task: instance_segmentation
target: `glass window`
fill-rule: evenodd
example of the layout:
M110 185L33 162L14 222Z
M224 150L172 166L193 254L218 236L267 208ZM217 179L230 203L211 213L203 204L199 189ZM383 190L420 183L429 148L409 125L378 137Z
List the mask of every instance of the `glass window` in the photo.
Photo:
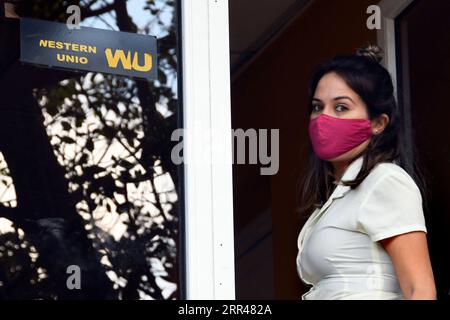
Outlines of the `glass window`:
M174 0L87 0L73 1L53 0L9 1L4 20L0 24L0 299L178 299L183 297L180 251L181 185L182 167L171 162L171 152L174 142L170 139L172 131L182 127L179 94L179 3ZM158 39L158 80L150 81L93 72L78 72L21 64L19 59L19 20L15 16L62 22L68 18L66 11L69 2L78 4L82 10L81 26L153 35Z

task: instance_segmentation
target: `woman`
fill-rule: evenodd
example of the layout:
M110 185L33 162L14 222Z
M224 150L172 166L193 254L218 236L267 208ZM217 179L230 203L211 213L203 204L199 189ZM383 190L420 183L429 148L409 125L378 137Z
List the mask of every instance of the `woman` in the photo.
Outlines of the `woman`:
M311 100L309 134L313 149L311 166L302 183L301 203L305 211L311 214L299 234L298 243L297 269L302 282L314 286L301 298L305 300L314 299L437 299L433 274L428 252L425 222L422 205L423 192L421 179L414 165L409 164L401 129L401 117L393 95L392 80L387 70L378 63L381 59L380 48L369 45L353 54L338 56L320 66L313 76L310 85Z

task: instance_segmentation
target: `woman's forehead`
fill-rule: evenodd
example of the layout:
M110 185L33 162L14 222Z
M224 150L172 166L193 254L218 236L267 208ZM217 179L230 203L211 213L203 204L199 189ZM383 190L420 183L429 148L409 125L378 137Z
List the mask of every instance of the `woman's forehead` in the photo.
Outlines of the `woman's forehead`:
M334 99L341 96L348 96L354 100L358 98L358 96L347 84L342 77L334 73L328 73L321 78L316 88L315 92L314 97L321 100L330 99Z

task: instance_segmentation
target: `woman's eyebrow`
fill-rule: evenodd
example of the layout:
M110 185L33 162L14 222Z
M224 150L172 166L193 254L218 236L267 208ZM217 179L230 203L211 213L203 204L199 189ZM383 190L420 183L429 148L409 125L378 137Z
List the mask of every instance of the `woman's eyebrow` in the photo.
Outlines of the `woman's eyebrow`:
M354 103L355 103L350 97L346 96L338 96L333 99L333 100L337 101L335 100L347 99Z
M356 103L348 96L338 96L333 99L334 101L338 100L347 99L354 103ZM318 98L314 97L313 96L312 101L322 102L323 101Z

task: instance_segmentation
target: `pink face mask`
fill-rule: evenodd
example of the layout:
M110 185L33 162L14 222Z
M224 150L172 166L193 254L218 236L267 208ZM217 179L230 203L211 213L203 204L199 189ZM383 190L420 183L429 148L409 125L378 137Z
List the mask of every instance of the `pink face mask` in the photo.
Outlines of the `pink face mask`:
M314 151L318 157L324 160L331 159L343 154L364 142L372 136L371 123L369 119L343 119L330 116L321 113L319 116L311 120L309 124L309 134Z

